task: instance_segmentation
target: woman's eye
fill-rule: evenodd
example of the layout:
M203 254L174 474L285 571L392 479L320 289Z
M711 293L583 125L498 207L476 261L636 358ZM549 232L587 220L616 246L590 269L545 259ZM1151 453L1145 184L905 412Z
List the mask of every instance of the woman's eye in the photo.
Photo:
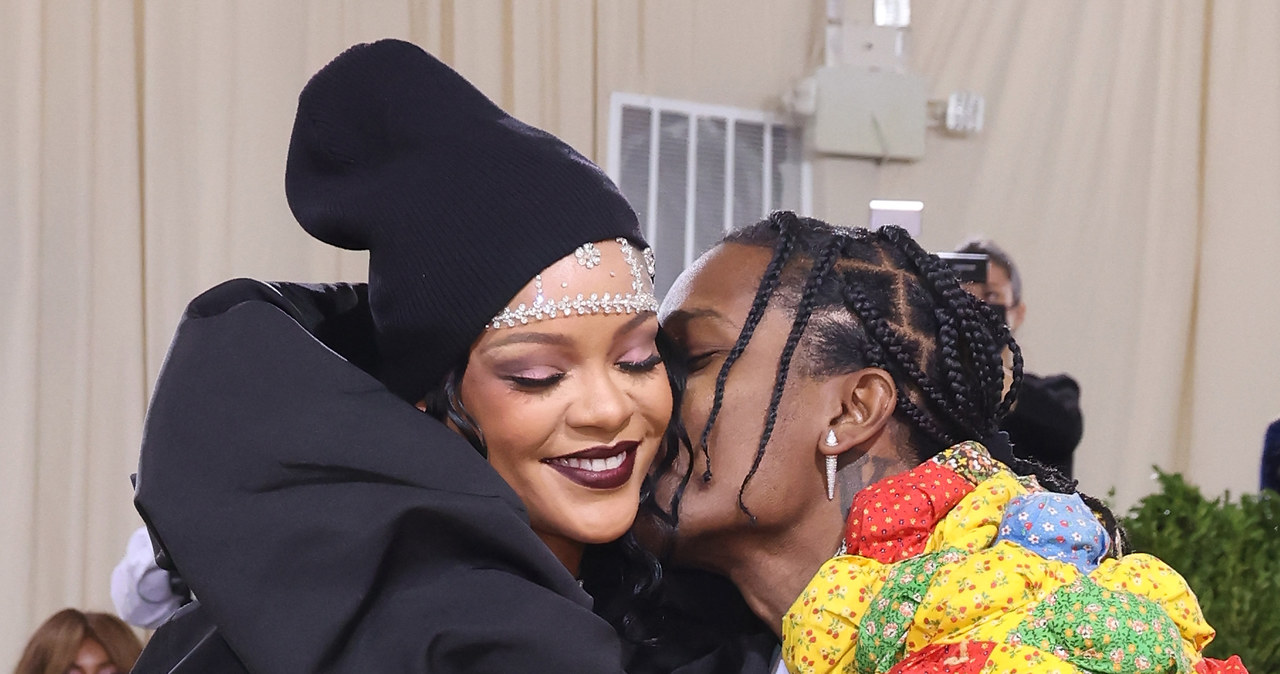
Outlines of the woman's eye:
M624 360L618 363L619 367L627 372L640 373L649 372L655 369L658 365L662 363L662 359L660 355L655 353L645 359L637 361Z
M565 373L547 368L537 368L531 370L509 375L504 378L522 389L545 389L555 385L564 378Z

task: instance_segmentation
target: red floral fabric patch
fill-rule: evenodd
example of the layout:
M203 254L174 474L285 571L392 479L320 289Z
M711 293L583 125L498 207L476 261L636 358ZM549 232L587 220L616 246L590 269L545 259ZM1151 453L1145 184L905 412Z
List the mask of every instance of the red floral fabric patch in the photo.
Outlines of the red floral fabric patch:
M934 527L960 500L974 488L970 482L950 468L927 461L907 472L884 479L864 489L855 495L845 532L845 542L848 554L860 555L884 563L900 561L923 552Z
M1233 655L1226 661L1218 660L1211 658L1205 658L1195 664L1194 668L1197 674L1248 674L1239 656Z
M993 642L987 641L965 641L967 642L930 645L912 654L888 670L887 674L971 674L979 672L987 662L994 648Z

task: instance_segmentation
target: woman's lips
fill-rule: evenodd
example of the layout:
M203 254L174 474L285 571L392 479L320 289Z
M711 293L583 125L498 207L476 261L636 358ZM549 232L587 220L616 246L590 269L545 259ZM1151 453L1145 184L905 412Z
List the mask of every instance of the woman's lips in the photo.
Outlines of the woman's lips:
M568 479L585 487L604 490L615 489L624 485L630 480L635 466L635 457L639 442L627 441L610 446L598 446L572 454L545 460L543 461Z

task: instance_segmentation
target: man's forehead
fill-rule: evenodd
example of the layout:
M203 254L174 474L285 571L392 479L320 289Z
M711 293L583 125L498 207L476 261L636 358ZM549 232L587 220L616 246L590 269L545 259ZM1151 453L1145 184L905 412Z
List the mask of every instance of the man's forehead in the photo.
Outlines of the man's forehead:
M665 322L667 316L679 309L697 309L691 303L707 303L722 311L728 311L735 299L754 298L762 273L772 256L772 249L728 243L714 247L698 259L679 276L665 297L659 313L660 320Z

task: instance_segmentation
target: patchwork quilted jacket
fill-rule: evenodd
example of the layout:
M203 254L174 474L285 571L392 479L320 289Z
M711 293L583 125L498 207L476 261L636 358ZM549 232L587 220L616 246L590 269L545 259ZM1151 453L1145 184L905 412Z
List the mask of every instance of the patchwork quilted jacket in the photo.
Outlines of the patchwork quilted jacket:
M910 471L880 481L856 495L845 532L845 552L825 563L783 618L783 656L791 672L802 674L841 672L904 674L908 672L1000 673L1153 672L1246 672L1236 656L1225 662L1201 657L1214 632L1204 619L1194 594L1180 575L1158 559L1141 553L1118 556L1101 522L1078 495L1047 492L1033 478L1016 475L977 443L967 442L952 447Z

